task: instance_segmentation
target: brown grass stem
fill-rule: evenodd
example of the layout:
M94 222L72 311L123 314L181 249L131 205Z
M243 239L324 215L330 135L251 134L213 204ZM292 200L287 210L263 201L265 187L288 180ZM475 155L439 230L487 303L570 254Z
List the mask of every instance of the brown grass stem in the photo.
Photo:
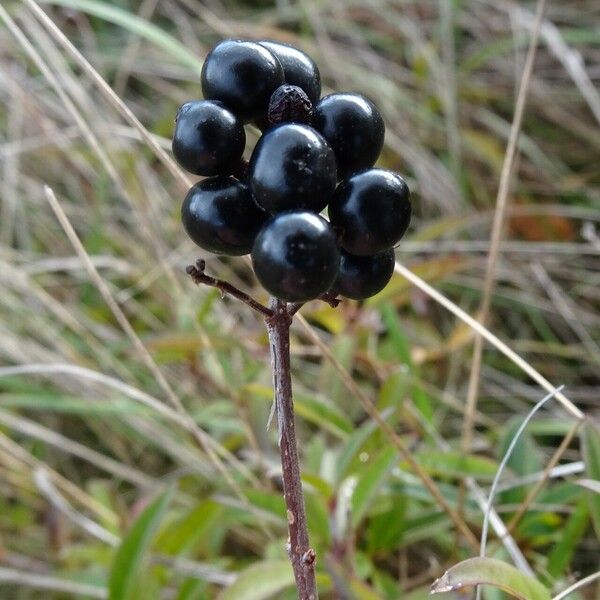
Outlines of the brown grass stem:
M500 177L490 241L490 247L486 267L482 298L478 313L480 322L485 325L488 317L496 280L496 270L503 230L510 187L517 149L538 42L542 22L545 10L546 0L538 0L537 4L535 25L532 32L526 59L519 86L514 115ZM479 389L484 338L476 334L469 377L461 442L462 453L469 453L472 445L474 420ZM464 498L464 485L460 486L459 493L458 508L462 513Z

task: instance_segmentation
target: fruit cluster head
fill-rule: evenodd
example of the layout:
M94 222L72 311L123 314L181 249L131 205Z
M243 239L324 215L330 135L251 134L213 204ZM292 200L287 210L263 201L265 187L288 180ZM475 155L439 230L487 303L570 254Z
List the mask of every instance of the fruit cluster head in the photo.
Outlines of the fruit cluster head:
M185 103L178 109L172 147L177 162L191 173L208 177L190 188L182 207L182 219L186 232L197 245L210 252L234 256L251 253L253 267L258 280L269 293L282 300L300 302L316 298L327 292L359 300L372 296L384 288L394 272L394 247L406 232L411 216L410 191L399 174L373 167L383 147L385 128L381 114L370 99L355 93L336 93L321 97L321 83L318 65L301 50L275 41L224 40L208 53L202 69L201 82L204 99ZM243 158L246 142L244 126L251 122L263 132L247 163ZM327 207L329 221L318 214Z

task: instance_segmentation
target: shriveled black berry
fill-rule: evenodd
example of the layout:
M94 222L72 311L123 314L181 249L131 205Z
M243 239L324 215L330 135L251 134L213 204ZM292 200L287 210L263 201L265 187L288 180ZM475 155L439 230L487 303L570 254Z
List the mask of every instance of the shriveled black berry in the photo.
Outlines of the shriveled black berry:
M268 124L274 125L287 122L310 124L312 119L313 109L311 101L306 94L300 87L288 84L284 84L275 90L270 99L267 115Z
M321 83L319 69L315 62L307 54L296 48L279 42L271 41L261 41L260 44L264 46L272 52L282 65L284 72L285 83L300 87L307 95L313 104L317 102L320 96L321 90Z
M252 249L252 262L256 276L265 289L274 296L280 299L292 302L300 302L316 298L330 289L338 273L340 257L334 233L325 219L311 212L299 211L291 211L278 214L268 221L258 235Z
M203 65L201 74L202 90L205 98L221 101L240 118L245 121L251 121L265 116L270 98L275 89L284 83L283 69L279 61L266 47L252 41L226 40L217 45L209 52Z
M367 98L359 94L347 93L334 93L324 97L314 106L313 119L313 127L318 130L329 143L336 155L339 177L344 178L353 173L372 167L379 155L383 146L385 130L384 122L376 106Z
M197 175L209 176L228 173L239 162L245 147L246 138L243 123L220 102L207 100L187 102L180 107L177 113L175 129L172 144L173 154L179 164L188 171Z
M271 129L262 136L256 146L250 160L249 171L249 182L257 203L268 212L273 213L296 209L306 209L318 212L324 208L333 194L336 183L336 166L333 152L323 137L310 127L298 124L282 124Z
M339 274L332 288L337 294L356 300L361 300L375 295L385 287L393 275L395 260L394 249L389 249L372 256L354 256L342 250L341 253Z
M354 175L339 185L328 209L330 221L339 237L340 245L348 252L357 256L370 256L391 248L402 238L410 222L411 212L410 193L407 184L398 174L380 169L371 169Z
M183 203L181 212L183 225L190 238L201 248L217 254L239 256L250 252L258 232L269 216L257 206L248 187L232 177L221 176L206 179L194 185L189 191Z

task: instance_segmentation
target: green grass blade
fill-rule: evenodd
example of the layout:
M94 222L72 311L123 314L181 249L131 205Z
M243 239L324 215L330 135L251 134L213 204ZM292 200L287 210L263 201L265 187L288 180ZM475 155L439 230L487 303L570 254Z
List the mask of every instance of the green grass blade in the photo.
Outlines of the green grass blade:
M587 477L592 480L598 482L600 481L600 430L591 420L587 420L582 427L581 435L583 454ZM600 536L600 495L594 493L590 491L585 493L587 494L591 516L597 535Z
M50 4L69 8L80 11L118 25L136 35L149 41L162 49L183 65L187 67L193 72L199 75L201 70L201 62L200 57L194 55L188 51L184 45L163 30L149 22L116 6L103 2L92 0L41 0L41 4Z
M137 600L138 578L140 574L144 557L165 514L174 493L173 488L158 497L144 510L123 540L116 553L109 578L109 600Z
M563 574L571 563L574 554L578 545L585 533L589 522L589 508L586 501L582 500L577 505L574 513L569 517L564 526L560 531L557 542L552 549L548 558L547 570L552 576L557 577Z
M395 448L389 447L380 453L359 477L352 499L352 523L353 527L357 527L366 514L369 507L378 490L391 469L398 462L398 456Z

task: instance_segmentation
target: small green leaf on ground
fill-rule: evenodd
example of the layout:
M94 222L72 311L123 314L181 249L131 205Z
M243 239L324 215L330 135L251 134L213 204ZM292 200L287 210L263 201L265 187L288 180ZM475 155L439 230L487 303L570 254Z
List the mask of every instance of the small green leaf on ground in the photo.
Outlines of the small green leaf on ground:
M137 600L139 591L138 584L144 557L153 539L164 516L174 493L174 489L170 489L159 496L152 503L148 505L138 518L129 532L124 538L116 553L109 579L109 600Z
M563 574L568 567L578 545L585 533L589 522L589 507L584 498L576 505L575 510L559 531L559 536L557 542L552 549L548 557L548 561L547 570L552 576L557 577Z
M265 600L272 597L288 587L294 585L294 578L290 563L286 561L278 561L274 560L256 563L241 572L239 576L233 584L227 588L218 596L218 600Z
M495 559L478 557L465 560L445 572L443 576L434 582L431 589L432 594L456 591L464 588L481 584L490 585L504 591L521 600L550 600L550 593L543 585L533 578L522 573L511 565Z
M356 528L365 515L374 497L391 469L398 460L398 456L395 448L390 447L382 451L364 471L358 480L352 499L352 525Z

